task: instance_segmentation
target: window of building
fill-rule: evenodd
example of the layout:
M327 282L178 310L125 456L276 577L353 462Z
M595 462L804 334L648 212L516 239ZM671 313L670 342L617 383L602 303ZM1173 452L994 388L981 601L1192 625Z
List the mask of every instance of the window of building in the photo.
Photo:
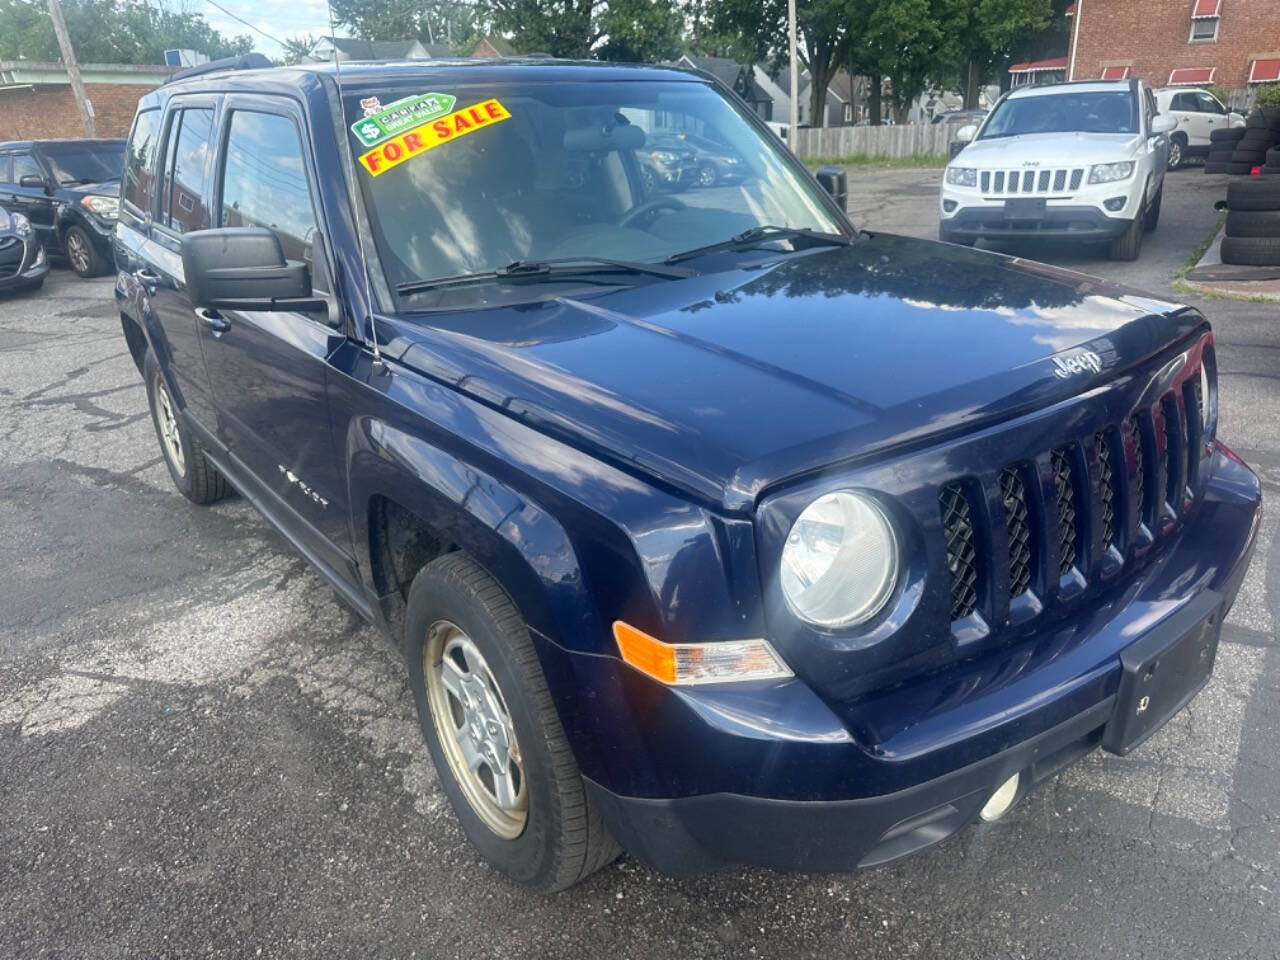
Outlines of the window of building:
M213 113L212 108L188 108L175 113L171 122L164 168L165 174L159 223L179 233L207 228L209 223L206 191L207 185L206 163L212 131Z
M853 123L853 106L850 102L843 105L843 121L845 124L849 124Z
M306 261L311 268L316 286L325 289L323 264L317 264L313 245L317 231L300 137L293 121L284 115L237 110L231 114L224 158L219 223L221 227L262 227L275 231L286 259Z
M1212 42L1217 40L1219 17L1200 17L1192 20L1191 31L1189 42Z
M149 211L151 207L151 188L155 157L158 144L161 114L159 110L149 110L138 113L126 148L124 172L123 197L125 202L140 212Z

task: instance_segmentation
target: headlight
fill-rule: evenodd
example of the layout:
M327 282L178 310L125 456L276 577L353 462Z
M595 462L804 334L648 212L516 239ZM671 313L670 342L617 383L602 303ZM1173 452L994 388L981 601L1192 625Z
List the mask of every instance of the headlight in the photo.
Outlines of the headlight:
M1130 161L1092 165L1088 179L1088 184L1096 184L1112 182L1126 179L1132 175L1134 168L1134 163Z
M32 233L32 229L29 220L23 215L19 213L14 213L10 215L11 223L18 236L25 239L31 237Z
M117 197L85 196L80 201L81 205L104 219L117 219L119 210L119 201Z
M672 165L678 162L678 157L673 153L666 151L654 151L651 155L654 160L663 165Z
M892 527L881 509L871 500L852 491L839 491L819 497L801 513L788 535L781 557L781 587L786 602L796 615L810 624L830 629L848 627L868 620L884 606L895 584L899 563L897 542Z
M976 169L972 168L962 167L948 166L946 172L946 179L947 183L960 186L973 187L977 185Z

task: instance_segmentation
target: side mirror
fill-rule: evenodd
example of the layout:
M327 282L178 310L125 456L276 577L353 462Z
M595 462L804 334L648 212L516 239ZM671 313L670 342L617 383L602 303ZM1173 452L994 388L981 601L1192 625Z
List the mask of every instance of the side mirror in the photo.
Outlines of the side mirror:
M847 184L847 175L842 168L833 166L825 166L820 168L814 173L818 182L832 197L841 210L847 210L848 189Z
M33 174L28 174L20 177L19 186L30 188L39 188L48 191L49 186L44 177Z
M285 260L277 235L267 228L212 228L185 234L182 240L182 255L186 287L193 306L215 310L320 312L328 309L328 301L313 296L309 267L303 262Z
M968 124L959 128L955 134L955 142L968 143L972 141L976 135L978 128L977 124Z
M1177 126L1177 122L1170 116L1163 114L1159 114L1152 120L1150 132L1153 135L1165 134L1173 130Z

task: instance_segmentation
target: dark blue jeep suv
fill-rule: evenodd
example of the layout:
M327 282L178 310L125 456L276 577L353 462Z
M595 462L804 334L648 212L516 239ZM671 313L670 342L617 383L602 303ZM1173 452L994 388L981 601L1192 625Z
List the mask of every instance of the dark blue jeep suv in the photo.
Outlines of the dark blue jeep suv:
M683 873L735 862L826 872L882 863L944 839L974 821L995 821L1037 784L1097 747L1126 754L1162 725L1208 681L1221 625L1244 576L1261 515L1258 478L1219 441L1213 333L1200 312L1072 272L972 249L857 230L802 166L733 95L694 72L536 60L373 64L246 70L206 66L142 99L127 152L114 254L124 335L145 381L161 449L176 486L196 504L239 491L368 619L402 643L423 730L444 788L468 836L495 866L532 888L566 887L626 850L662 870ZM643 151L680 132L717 145L744 166L734 183L647 190Z

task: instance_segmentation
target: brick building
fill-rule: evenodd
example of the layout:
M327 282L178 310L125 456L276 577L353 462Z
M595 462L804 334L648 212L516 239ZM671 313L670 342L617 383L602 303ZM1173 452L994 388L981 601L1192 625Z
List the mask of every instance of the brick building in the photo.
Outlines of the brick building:
M84 132L65 68L59 62L0 61L0 140L84 137ZM128 133L139 98L181 68L157 65L82 64L81 74L93 112L97 134L101 137L124 137Z
M1280 81L1280 0L1077 0L1067 12L1073 19L1066 77L1075 80L1097 78L1120 79L1135 75L1154 87L1174 85L1215 85L1241 90L1255 84Z

